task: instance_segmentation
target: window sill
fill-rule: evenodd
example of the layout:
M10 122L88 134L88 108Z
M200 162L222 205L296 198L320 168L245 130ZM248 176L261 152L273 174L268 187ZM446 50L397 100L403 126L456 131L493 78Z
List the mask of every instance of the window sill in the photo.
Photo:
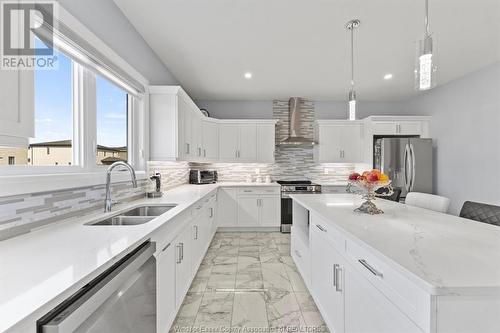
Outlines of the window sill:
M102 171L75 173L48 174L28 175L16 175L0 176L0 197L34 193L39 192L54 191L75 188L94 186L106 183L106 174L104 170ZM114 171L112 175L112 183L127 181L131 180L129 172ZM147 176L145 171L136 171L137 180L147 179Z

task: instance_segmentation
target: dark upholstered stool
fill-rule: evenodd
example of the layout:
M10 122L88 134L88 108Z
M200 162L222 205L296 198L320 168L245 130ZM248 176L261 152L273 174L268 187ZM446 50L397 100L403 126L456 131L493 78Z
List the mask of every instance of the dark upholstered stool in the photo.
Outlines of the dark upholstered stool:
M500 226L500 206L491 205L487 204L468 201L466 201L463 205L459 216L461 217L499 226Z

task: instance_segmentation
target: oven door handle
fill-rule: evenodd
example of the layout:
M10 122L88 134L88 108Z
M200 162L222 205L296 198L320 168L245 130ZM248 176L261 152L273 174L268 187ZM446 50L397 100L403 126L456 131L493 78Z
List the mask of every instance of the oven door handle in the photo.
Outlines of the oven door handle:
M148 243L137 252L113 270L88 290L84 291L85 286L81 289L82 293L76 296L76 300L66 307L57 315L47 323L42 325L43 332L52 333L56 333L73 332L83 323L110 297L117 291L132 277L137 274L139 269L148 259L152 257L156 247L152 243Z

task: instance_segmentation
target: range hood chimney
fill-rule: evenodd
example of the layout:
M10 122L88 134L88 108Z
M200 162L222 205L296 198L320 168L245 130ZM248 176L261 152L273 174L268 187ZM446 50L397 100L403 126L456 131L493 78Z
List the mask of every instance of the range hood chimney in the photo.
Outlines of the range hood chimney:
M315 144L313 140L306 138L301 135L301 127L302 123L301 114L301 97L293 97L289 99L289 137L279 143L279 146L311 146Z

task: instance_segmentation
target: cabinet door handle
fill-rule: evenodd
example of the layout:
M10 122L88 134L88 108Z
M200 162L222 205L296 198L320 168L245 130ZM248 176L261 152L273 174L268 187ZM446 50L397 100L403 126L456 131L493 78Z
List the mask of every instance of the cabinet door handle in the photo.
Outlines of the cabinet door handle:
M176 246L178 250L176 263L179 264L182 262L181 245L181 243Z
M339 266L338 264L334 264L333 267L333 286L336 287L337 283L337 269Z
M163 252L170 247L171 243L169 243L162 249L162 253Z
M235 157L238 158L238 152L239 151L235 150Z
M339 150L339 157L342 158L342 150Z
M378 271L370 265L369 265L365 259L359 259L358 261L374 275L379 277L382 278L383 276L383 274L382 273Z
M294 251L299 258L301 258L302 257L299 251L297 250Z
M322 231L324 232L328 232L327 231L325 228L318 224L316 224L317 228Z
M342 282L340 278L342 275L342 270L338 264L337 266L334 270L335 282L335 287L337 292L342 292Z
M188 143L186 143L186 154L189 154L190 152L190 144Z
M209 209L210 213L209 217L212 218L213 216L213 209L211 206Z
M206 157L206 149L203 149L203 156Z
M194 239L197 240L198 238L198 227L196 224L194 227L195 236L194 234Z
M180 243L181 249L180 247L181 261L183 261L184 257L184 243Z

